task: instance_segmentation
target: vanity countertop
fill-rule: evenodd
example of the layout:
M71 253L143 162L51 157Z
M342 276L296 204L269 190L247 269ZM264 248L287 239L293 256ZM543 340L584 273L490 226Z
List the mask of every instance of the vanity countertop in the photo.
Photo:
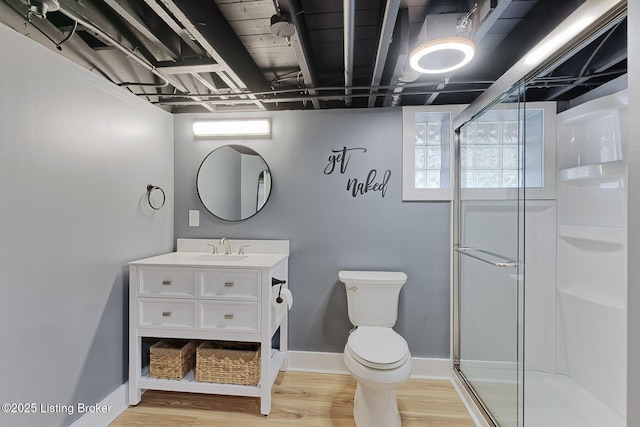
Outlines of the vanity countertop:
M248 268L271 269L289 256L285 254L262 254L250 253L242 255L230 255L218 254L214 255L206 252L172 252L164 254L130 262L129 265L141 266L145 265L150 266L193 267L214 267L237 268Z

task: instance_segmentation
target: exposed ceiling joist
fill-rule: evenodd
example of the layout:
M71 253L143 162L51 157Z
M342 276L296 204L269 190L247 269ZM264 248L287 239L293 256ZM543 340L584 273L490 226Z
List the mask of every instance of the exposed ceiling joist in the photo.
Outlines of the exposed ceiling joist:
M304 12L300 4L300 0L283 0L279 2L283 12L289 13L297 32L291 37L291 41L297 61L300 67L305 84L312 96L318 94L313 88L317 86L317 80L314 61L312 56L306 23L302 16ZM320 108L320 102L317 98L313 98L311 102L316 110Z
M393 86L399 84L405 70L410 47L409 34L410 25L409 22L409 12L407 8L403 8L399 10L395 32L390 49L394 51L392 56L394 59L391 68L390 79L389 84ZM387 107L391 105L396 95L393 93L388 93L384 98L383 106Z
M269 89L268 83L229 24L215 4L208 0L191 0L187 2L181 2L179 7L173 0L159 0L212 59L224 67L224 72L234 83L235 88L240 90L263 91ZM262 108L265 108L257 99L255 103ZM205 14L201 13L205 8L209 12Z
M62 11L51 10L44 14L28 14L30 0L0 0L0 22L138 95L173 112L273 109L296 109L422 105L426 103L465 104L472 102L488 82L494 81L580 5L580 0L355 0L60 0ZM407 57L428 16L443 26L447 15L463 16L476 6L475 23L476 58L468 66L449 75L424 76L407 66ZM557 96L559 101L566 101L624 72L626 38L619 35L596 56L597 47L585 45L585 53L566 59L568 65L553 72L531 89L537 97ZM615 54L607 59L605 52Z
M401 0L386 0L386 4L382 22L382 28L380 33L371 84L372 87L378 86L381 80L385 65L387 62L387 58L392 39L393 32L395 27ZM370 108L375 106L377 97L371 96L368 101L368 105ZM377 90L372 90L372 94L377 93Z
M204 54L204 52L200 46L194 41L189 33L173 19L173 17L155 0L144 0L148 7L172 29L185 44L197 54Z
M120 0L102 0L117 13L127 22L147 39L159 50L165 55L174 60L178 60L180 57L178 51L173 48L169 47L171 44L176 45L175 41L170 39L166 34L158 31L154 32L149 28L149 24L144 22L142 18L138 14L131 6L128 2Z

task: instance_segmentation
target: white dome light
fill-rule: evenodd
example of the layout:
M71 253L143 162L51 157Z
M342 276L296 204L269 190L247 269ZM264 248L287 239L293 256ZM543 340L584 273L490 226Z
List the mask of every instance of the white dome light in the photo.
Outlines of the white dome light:
M427 74L436 74L449 72L461 68L470 62L474 56L475 52L475 44L470 40L460 37L445 37L428 41L417 46L410 54L410 66L416 71ZM441 55L449 55L457 60L453 62L444 60L444 64L437 64L433 67L423 65L429 62L427 56L436 54ZM441 56L440 61L435 62L443 62Z

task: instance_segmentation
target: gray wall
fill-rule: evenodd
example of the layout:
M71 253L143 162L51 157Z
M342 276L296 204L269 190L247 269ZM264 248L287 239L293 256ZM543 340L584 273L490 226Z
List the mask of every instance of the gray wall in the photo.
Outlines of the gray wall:
M11 30L0 24L0 216L0 347L0 402L72 405L97 403L127 380L127 261L172 250L173 244L173 123L171 116ZM67 425L80 416L75 410L71 417L64 413L16 414L0 413L0 426L54 427ZM144 208L143 199L149 182L163 187L168 197L167 207L155 213Z
M232 223L217 219L205 211L197 196L195 182L199 164L209 152L223 144L240 142L194 140L191 125L194 120L221 116L204 114L174 115L175 139L175 237L180 238L211 238L216 237L270 239L287 239L291 240L290 283L295 302L290 314L291 349L296 350L342 352L351 326L347 316L345 289L336 276L341 269L405 271L409 278L401 295L397 329L407 340L414 356L442 358L449 356L449 300L450 206L449 202L403 203L401 199L402 116L400 108L379 110L332 110L236 114L232 116L271 116L273 125L273 139L240 141L264 156L273 174L272 195L263 210L246 221ZM377 191L354 197L346 190L347 180L354 177L363 182L372 168L377 170L376 182L380 181L387 168L392 173L385 198ZM341 175L338 167L330 176L323 173L333 149L344 148L367 148L367 153L352 152L346 173ZM188 227L188 212L191 208L201 210L200 227Z

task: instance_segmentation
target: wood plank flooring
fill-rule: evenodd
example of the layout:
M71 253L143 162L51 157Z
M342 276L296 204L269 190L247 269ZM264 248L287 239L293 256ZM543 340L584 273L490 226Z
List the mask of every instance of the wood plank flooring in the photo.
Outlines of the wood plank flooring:
M253 427L271 426L284 427L292 426L307 427L355 427L352 412L356 382L351 376L294 372L280 372L273 389L271 414L267 417L260 415L258 398L155 391L144 392L141 403L134 407L130 407L113 422L109 427L208 427L212 426ZM475 427L449 381L421 380L411 379L397 391L399 408L403 427Z

